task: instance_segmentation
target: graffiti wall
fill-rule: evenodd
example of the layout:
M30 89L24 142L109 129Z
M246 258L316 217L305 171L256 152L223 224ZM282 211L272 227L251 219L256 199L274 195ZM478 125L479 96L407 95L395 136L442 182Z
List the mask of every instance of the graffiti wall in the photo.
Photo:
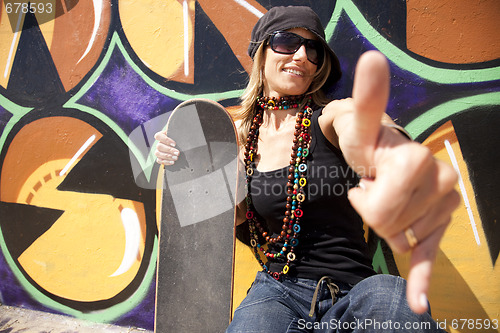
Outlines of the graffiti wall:
M161 0L1 0L0 13L0 303L68 315L99 322L153 329L158 218L156 181L159 168L153 161L154 133L164 126L169 114L180 102L197 96L217 100L225 106L236 106L252 63L246 53L251 27L270 6L291 4L309 5L319 14L327 32L327 39L339 56L345 76L330 92L331 98L343 98L351 94L353 70L360 53L373 49L381 50L390 61L392 76L388 113L419 141L428 145L436 157L451 163L461 175L458 187L463 199L440 246L430 298L434 317L444 322L449 331L473 331L468 320L500 321L500 222L500 176L495 167L499 165L500 89L500 2L493 0L406 0L369 1L365 0ZM377 271L405 276L408 264L405 256L393 256L384 243L368 233ZM238 243L236 255L234 304L240 302L256 270L249 250Z

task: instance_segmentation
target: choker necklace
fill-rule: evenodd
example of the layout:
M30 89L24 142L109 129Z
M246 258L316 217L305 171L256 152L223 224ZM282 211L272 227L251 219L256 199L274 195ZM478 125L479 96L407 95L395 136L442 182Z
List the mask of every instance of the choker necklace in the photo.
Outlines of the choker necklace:
M288 96L280 98L270 97L265 97L261 96L257 97L257 102L258 106L263 109L276 110L285 110L289 109L298 108L298 103L304 99L304 94L299 96Z
M249 225L250 235L250 242L256 258L265 271L278 281L283 275L287 274L290 268L290 264L296 260L295 250L299 243L300 221L303 215L302 205L306 197L305 193L307 164L306 159L309 153L309 145L311 140L310 131L312 110L309 106L311 102L311 96L307 96L306 106L297 112L295 129L290 164L288 168L287 197L282 229L281 234L275 237L271 237L257 217L250 195L250 184L254 170L253 162L257 152L259 128L262 123L263 112L266 105L262 106L261 102L267 98L257 98L257 105L261 107L256 113L246 143L244 160L246 172L246 201L247 207L246 218ZM261 258L261 253L266 257L267 261L286 258L286 263L281 272L271 272L266 264ZM283 242L281 250L273 253L270 249L265 250L259 241L259 233L268 245L273 245L279 242ZM304 99L304 96L293 97L293 100Z

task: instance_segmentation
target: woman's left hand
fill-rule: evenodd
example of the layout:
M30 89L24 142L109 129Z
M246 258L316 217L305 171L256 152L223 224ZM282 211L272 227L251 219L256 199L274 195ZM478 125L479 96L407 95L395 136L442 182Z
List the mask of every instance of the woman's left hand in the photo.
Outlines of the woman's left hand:
M327 108L337 109L333 124L338 137L340 147L347 162L359 174L365 177L360 181L360 186L350 190L348 196L351 203L364 220L380 237L384 238L393 250L400 253L411 251L411 266L408 278L407 296L410 307L415 313L424 313L427 309L427 298L433 262L439 247L439 243L451 218L452 213L460 202L460 196L455 190L457 175L453 168L447 164L434 158L429 149L415 142L410 141L393 128L383 125L382 120L387 104L389 93L389 69L387 61L383 55L373 50L364 54L359 60L355 76L352 99L332 102Z

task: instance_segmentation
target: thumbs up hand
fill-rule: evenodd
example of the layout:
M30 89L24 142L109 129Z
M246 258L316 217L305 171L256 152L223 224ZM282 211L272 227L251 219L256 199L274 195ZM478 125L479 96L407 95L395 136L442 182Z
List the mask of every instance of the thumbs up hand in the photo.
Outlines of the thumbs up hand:
M364 54L359 60L355 75L352 99L332 102L325 107L324 114L331 114L332 123L341 149L347 162L362 178L359 187L351 189L348 194L349 201L366 223L398 253L411 251L411 260L407 288L407 298L411 309L418 314L427 311L427 295L429 287L432 267L441 239L450 220L451 214L461 201L459 195L454 189L457 179L457 175L451 166L435 159L427 148L409 140L395 129L384 125L392 122L385 113L389 94L389 69L387 61L383 55L373 50Z

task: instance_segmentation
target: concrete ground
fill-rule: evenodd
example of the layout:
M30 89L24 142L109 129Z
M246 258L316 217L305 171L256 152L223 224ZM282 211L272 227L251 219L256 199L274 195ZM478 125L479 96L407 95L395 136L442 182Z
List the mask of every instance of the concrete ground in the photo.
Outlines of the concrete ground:
M153 332L138 328L116 326L108 324L95 323L70 317L14 307L4 306L0 307L0 333L15 333L19 332L28 333L81 333L102 333L106 332L123 333L151 333Z

